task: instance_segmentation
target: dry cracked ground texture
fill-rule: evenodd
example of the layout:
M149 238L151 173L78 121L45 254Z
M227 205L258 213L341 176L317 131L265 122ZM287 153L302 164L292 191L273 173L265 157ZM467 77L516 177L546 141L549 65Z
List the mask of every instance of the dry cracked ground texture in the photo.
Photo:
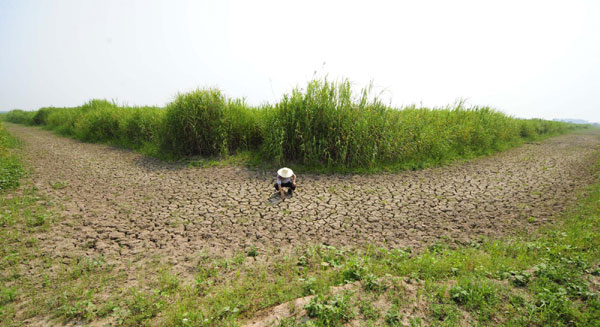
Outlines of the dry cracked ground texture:
M193 265L189 256L201 251L226 255L253 245L262 251L273 253L299 245L321 243L338 246L354 246L367 243L391 247L421 247L436 241L467 243L482 236L497 236L513 231L533 228L561 210L575 198L574 190L593 180L589 169L600 149L600 140L596 134L571 134L516 148L488 157L440 168L394 174L364 175L323 175L303 174L298 177L298 189L294 197L278 205L271 205L268 200L273 193L272 181L275 173L236 167L192 168L151 159L134 152L97 144L88 144L57 136L41 129L7 124L8 130L23 141L24 157L32 169L31 182L47 197L63 205L63 219L51 228L42 241L44 251L52 256L103 255L121 260L158 255L177 265Z

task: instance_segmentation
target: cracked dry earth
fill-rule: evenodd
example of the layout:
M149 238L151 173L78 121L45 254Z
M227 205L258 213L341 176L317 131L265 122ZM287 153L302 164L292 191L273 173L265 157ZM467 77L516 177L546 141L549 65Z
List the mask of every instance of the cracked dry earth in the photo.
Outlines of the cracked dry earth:
M272 183L275 172L233 167L192 168L151 159L134 152L103 145L82 143L35 128L6 124L8 130L23 141L24 156L33 170L30 179L43 195L64 206L62 214L65 218L55 224L42 242L44 251L52 256L103 255L121 260L158 255L179 266L194 265L189 256L200 252L226 255L253 245L265 253L273 253L299 245L321 243L338 246L355 246L367 243L391 247L422 247L438 240L464 244L483 236L495 236L534 228L565 208L575 197L574 190L593 180L589 169L600 149L600 140L597 135L577 133L553 138L540 143L528 144L488 157L440 168L394 174L364 175L326 175L302 174L298 176L298 189L294 197L278 205L271 205L268 200L273 193Z

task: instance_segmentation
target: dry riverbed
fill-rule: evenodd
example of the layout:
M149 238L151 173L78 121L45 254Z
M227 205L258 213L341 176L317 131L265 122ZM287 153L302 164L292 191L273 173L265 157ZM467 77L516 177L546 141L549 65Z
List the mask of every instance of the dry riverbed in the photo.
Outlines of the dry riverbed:
M485 236L495 237L516 231L531 230L565 208L575 197L574 190L592 180L590 168L600 147L600 139L595 135L576 133L526 145L488 157L440 168L394 174L362 175L321 175L303 174L298 177L298 189L294 197L278 205L270 204L268 200L274 191L272 184L275 172L233 167L197 168L162 162L133 152L104 145L82 143L36 128L5 124L10 133L24 141L23 148L26 163L32 168L31 182L49 199L62 205L62 220L43 235L40 243L44 252L53 257L93 256L101 254L112 261L130 262L158 255L184 271L194 266L193 256L201 252L225 256L255 246L260 253L275 253L298 245L320 243L337 246L356 246L368 243L392 248L403 247L420 248L437 241L448 243L466 244Z

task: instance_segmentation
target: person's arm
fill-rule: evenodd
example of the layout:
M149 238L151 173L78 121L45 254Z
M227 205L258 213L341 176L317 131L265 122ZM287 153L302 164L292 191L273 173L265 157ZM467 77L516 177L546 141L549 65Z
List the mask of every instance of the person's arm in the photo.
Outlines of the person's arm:
M279 187L279 191L280 193L281 199L285 199L284 190L283 192L283 187L281 185L281 178L278 174L277 179L276 183L277 183Z
M296 174L293 174L292 179L292 183L295 188L296 186Z

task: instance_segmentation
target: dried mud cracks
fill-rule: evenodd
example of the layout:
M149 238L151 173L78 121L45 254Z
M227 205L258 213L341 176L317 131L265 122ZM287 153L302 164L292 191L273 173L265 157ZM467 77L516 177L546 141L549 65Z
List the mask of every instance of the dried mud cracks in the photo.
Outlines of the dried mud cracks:
M64 205L63 220L52 227L41 246L51 256L98 255L126 257L159 255L185 267L190 256L201 251L225 255L252 245L263 251L271 252L304 244L323 243L338 246L355 246L368 243L389 247L421 247L438 240L463 244L484 236L496 236L513 231L533 228L564 208L574 197L574 190L593 179L588 169L597 157L600 141L596 135L574 134L558 137L536 144L529 144L489 157L446 167L413 172L364 176L354 175L300 175L294 197L276 206L269 204L268 199L273 192L272 183L274 172L263 172L234 167L218 168L190 168L149 159L139 154L102 145L81 143L38 129L8 124L9 131L24 141L25 158L33 169L31 181L46 197Z

